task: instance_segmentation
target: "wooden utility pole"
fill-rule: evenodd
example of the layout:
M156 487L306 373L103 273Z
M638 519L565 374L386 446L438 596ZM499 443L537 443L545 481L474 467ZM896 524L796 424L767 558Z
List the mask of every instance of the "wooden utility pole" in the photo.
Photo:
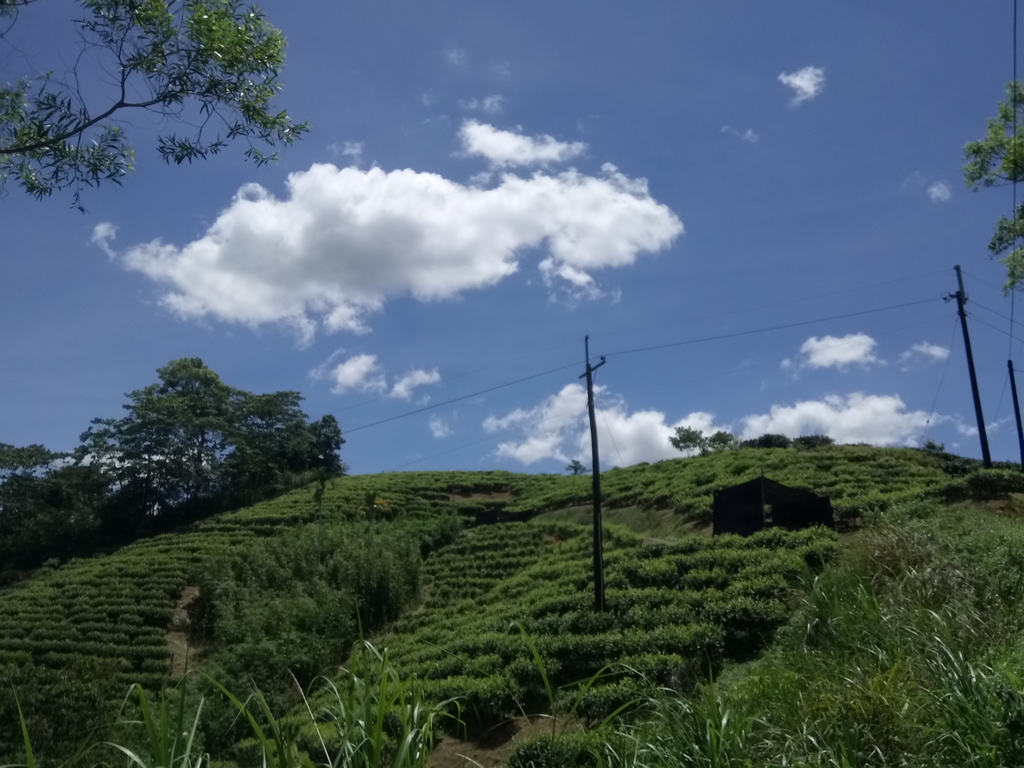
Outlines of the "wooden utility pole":
M595 610L602 613L605 608L605 597L603 563L603 539L601 505L600 471L597 428L596 424L593 385L593 372L606 363L603 355L597 366L591 366L589 355L589 336L585 336L586 371L579 378L587 378L588 406L592 449L593 541L595 600Z
M982 453L984 468L992 468L991 458L978 387L969 335L965 310L966 296L964 289L960 265L954 267L958 281L958 290L954 296L957 302L967 360Z
M1015 373L1012 360L1007 360L1008 365L1009 379L1013 399L1013 403L1021 458L1022 471L1024 471L1024 429L1022 429L1022 425L1017 390L1015 382Z

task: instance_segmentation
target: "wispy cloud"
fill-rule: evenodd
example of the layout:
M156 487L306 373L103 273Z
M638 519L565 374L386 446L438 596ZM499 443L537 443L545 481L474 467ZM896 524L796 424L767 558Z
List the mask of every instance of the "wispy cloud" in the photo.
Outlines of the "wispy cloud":
M902 364L913 362L919 362L927 364L945 360L950 356L950 349L945 347L927 342L922 342L913 345L899 356L898 362ZM907 370L907 367L901 370Z
M466 111L474 111L479 110L486 114L491 115L500 114L503 110L504 97L496 94L488 96L478 99L474 97L467 100L460 100L457 106Z
M355 142L345 141L340 144L337 142L333 142L328 146L328 150L335 158L344 157L352 157L352 165L359 166L363 153L364 142Z
M467 63L468 55L465 50L454 46L450 46L444 50L444 56L447 63L454 66L463 66Z
M113 244L116 239L117 227L113 224L109 222L100 222L94 227L90 242L97 246L107 254L112 259L116 258L117 254L113 249Z
M453 434L453 430L450 423L444 418L436 414L432 414L428 421L429 428L433 436L438 440Z
M439 382L442 378L439 372L436 368L430 371L420 369L412 370L400 377L395 383L391 390L389 396L395 398L409 400L414 390L419 387Z
M794 96L790 103L793 106L797 106L818 96L823 91L825 80L824 68L809 66L792 73L782 73L777 77L780 82L793 90Z
M741 131L731 126L727 125L721 128L721 132L732 135L743 141L751 143L757 143L761 136L755 132L751 128Z
M918 171L914 171L905 178L901 185L901 189L906 192L912 192L924 190L931 201L935 203L941 203L948 202L952 196L952 190L949 184L943 180L936 180L930 181Z

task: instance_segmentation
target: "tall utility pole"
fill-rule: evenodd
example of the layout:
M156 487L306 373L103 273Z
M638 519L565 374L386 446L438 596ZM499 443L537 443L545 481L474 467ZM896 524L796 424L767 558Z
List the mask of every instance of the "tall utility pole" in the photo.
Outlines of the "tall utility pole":
M960 265L954 267L957 276L958 284L958 290L955 296L957 302L967 360L982 453L984 468L992 468L991 458L978 387L969 335L965 310L966 296L964 289Z
M592 449L593 543L595 599L595 610L602 613L605 608L605 596L603 562L603 539L601 506L600 471L597 428L596 424L593 385L593 372L606 363L605 357L601 356L601 362L591 367L589 355L589 336L585 336L586 371L578 378L586 378L588 397L588 404Z
M1024 429L1022 429L1022 425L1017 390L1015 382L1015 373L1012 360L1008 360L1009 381L1012 393L1014 409L1021 459L1022 471L1024 471Z

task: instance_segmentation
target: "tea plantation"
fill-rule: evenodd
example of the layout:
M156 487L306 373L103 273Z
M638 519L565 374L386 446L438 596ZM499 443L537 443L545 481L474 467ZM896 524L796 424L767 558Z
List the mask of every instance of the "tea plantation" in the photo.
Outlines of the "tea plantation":
M654 685L690 690L727 662L754 658L788 619L803 575L820 571L837 550L831 531L767 532L748 539L696 536L661 542L612 526L606 532L608 612L592 612L590 541L587 527L543 521L543 513L588 503L590 478L496 472L399 473L332 480L318 505L312 487L121 548L111 554L42 567L0 594L0 758L21 750L18 703L39 754L59 758L85 739L101 739L109 730L132 682L154 691L178 683L171 675L168 629L185 587L199 587L200 599L190 611L192 661L243 696L254 681L278 709L298 705L290 669L304 686L342 662L361 633L387 652L399 673L424 681L426 698L437 702L458 695L465 724L483 726L523 711L542 711L554 697L575 697L570 685L616 663L579 701L578 715L595 722ZM644 514L673 514L697 527L706 526L713 491L761 475L831 495L839 517L852 525L911 499L968 493L971 462L915 450L834 446L818 449L746 449L609 471L602 476L606 507L634 509L634 529L642 531ZM242 738L231 710L210 686L197 688L207 696L204 739L216 758L238 759L232 745ZM485 526L492 519L519 520Z

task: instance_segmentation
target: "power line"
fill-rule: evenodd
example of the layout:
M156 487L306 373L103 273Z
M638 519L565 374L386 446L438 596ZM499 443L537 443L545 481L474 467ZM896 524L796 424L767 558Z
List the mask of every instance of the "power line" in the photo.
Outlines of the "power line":
M810 325L817 323L860 316L925 304L941 300L937 298L928 299L855 312L755 329L694 339L604 353L604 357L618 356L713 341L721 340Z
M540 418L530 419L511 428L465 444L412 460L396 466L386 471L397 471L416 464L496 440L511 434L524 427L530 427L579 414L584 416L588 408L584 406L579 408ZM649 394L735 374L762 367L779 365L781 360L775 359L767 362L746 365L716 373L678 381L666 386L641 391L635 394ZM935 322L949 316L945 313L941 316L892 329L875 336L882 336ZM578 460L582 450L582 444L587 434L586 425L581 425L576 456ZM605 423L621 464L624 463L605 415ZM846 341L820 348L827 350L849 345L854 342ZM951 356L947 356L946 363L940 382L940 388L946 374ZM954 336L949 343L951 349L955 336L957 316L954 314Z
M949 353L946 357L946 361L941 374L927 419L918 440L919 448L923 443L923 439L928 430L937 405L937 402L953 356L952 352L956 337L956 331L958 318L955 314L953 317L953 329L951 335L948 349Z
M694 322L773 308L870 289L921 278L950 272L950 269L940 269L885 281L824 293L817 293L806 296L768 304L746 307L742 309L725 311L708 315L695 316L679 320L628 329L594 334L603 337L610 337L690 322Z
M860 316L930 303L940 299L934 298L845 314L739 332L627 350L610 353L604 356L621 355L726 339L803 326L834 320ZM383 419L354 427L344 431L346 435L402 419L505 388L578 366L580 361L538 373L437 403L432 404Z
M565 347L576 342L566 342L526 353L516 357L503 360L472 370L439 379L436 383L447 383L515 362L547 352ZM340 413L389 399L387 395L380 396L337 409L333 412Z
M1002 319L1007 320L1013 325L1020 325L1024 328L1024 325L1001 313L977 302L972 300L969 303L982 309Z
M975 274L962 269L962 273L967 275L978 282L1001 291L1005 291L1005 287L996 285L980 277Z
M578 367L580 362L573 363L528 376L471 393L417 409L380 420L348 429L344 434L348 434L384 424L448 405L531 380L570 368Z
M947 272L949 269L941 269L835 291L808 295L774 303L691 317L676 321L602 333L602 337L610 337L690 322L694 322L795 304L816 299L856 292L921 278ZM437 383L447 383L541 354L568 346L577 342L564 342L468 371L450 376L444 376ZM336 409L332 412L338 414L388 400L388 395L382 395Z

